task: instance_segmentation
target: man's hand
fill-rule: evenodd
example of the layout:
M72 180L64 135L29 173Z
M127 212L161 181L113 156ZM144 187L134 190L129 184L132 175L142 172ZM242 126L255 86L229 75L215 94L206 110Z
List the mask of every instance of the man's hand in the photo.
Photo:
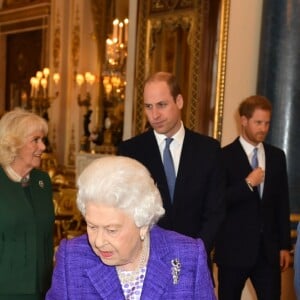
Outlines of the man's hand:
M247 176L246 181L250 183L252 187L256 186L260 184L264 181L265 173L265 171L261 168L259 167L255 169Z
M287 250L280 250L280 262L281 272L286 271L290 264L291 260L291 256L289 251Z

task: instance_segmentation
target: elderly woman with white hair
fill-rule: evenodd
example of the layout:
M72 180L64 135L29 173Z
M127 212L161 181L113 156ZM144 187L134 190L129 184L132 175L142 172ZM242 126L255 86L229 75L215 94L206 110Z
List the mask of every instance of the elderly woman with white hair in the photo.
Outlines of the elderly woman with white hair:
M78 190L77 204L86 221L87 227L87 234L70 240L62 240L56 256L56 264L52 280L52 285L46 296L47 300L82 299L88 300L97 299L117 300L122 299L176 299L180 300L203 299L215 299L214 291L210 273L207 264L206 252L202 241L159 228L155 224L164 213L160 194L147 169L140 163L132 159L119 156L110 156L95 160L83 171L78 180Z

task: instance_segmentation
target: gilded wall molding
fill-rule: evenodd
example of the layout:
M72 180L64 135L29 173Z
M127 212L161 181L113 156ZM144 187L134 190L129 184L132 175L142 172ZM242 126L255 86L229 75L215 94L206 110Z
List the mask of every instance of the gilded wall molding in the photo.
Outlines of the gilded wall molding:
M220 15L220 26L219 39L217 73L215 97L215 108L214 121L213 136L221 142L222 134L222 130L224 109L225 87L226 74L227 54L227 50L229 29L230 7L230 0L223 0L222 3Z
M57 72L59 71L61 55L61 30L60 15L58 11L56 15L55 26L53 36L53 50L52 48L53 63L54 71Z
M179 9L186 8L192 8L193 6L193 0L171 0L167 1L163 0L152 0L151 2L150 11L151 13L158 12L166 12L166 11Z
M200 72L201 60L201 45L203 38L203 16L204 6L206 5L206 1L195 1L197 2L194 9L195 12L193 16L192 29L191 27L189 45L191 49L191 66L189 71L190 85L189 84L190 96L186 104L186 113L188 117L186 117L185 122L186 126L193 130L197 130L197 110L200 109L198 103L198 92L200 80L199 76Z
M76 8L73 27L72 32L72 62L74 73L76 73L78 69L79 60L80 52L80 25L79 10L77 6Z
M145 126L144 114L143 99L143 86L145 78L146 78L147 70L146 71L148 56L149 42L147 39L147 16L149 8L149 1L139 1L139 14L138 29L139 27L137 46L137 59L136 66L137 64L136 73L135 85L136 87L135 91L134 110L134 120L133 118L134 126L133 134L137 134L143 131Z
M48 16L50 16L51 10L50 3L46 3L30 4L22 6L18 5L18 6L13 5L7 6L0 10L0 34L8 34L21 32L44 28L48 28Z

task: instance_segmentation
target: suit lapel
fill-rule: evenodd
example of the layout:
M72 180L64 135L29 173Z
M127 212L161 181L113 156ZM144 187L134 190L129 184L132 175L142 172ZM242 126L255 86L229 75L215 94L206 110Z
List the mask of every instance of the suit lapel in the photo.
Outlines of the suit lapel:
M157 229L153 228L151 233L150 256L148 264L147 269L146 277L144 282L142 298L143 300L143 295L146 295L148 300L152 294L154 299L161 299L165 293L167 288L170 283L172 279L171 275L171 259L169 260L170 264L167 264L168 259L166 257L170 256L170 251L168 245L165 240L163 236L156 237L155 230Z
M178 170L175 187L174 194L174 203L176 206L176 198L182 199L186 198L183 196L186 195L186 188L187 182L190 177L190 174L194 168L195 162L198 166L199 155L202 153L198 153L195 147L194 137L189 129L185 128L185 134L183 142L182 149L179 162Z
M183 180L180 180L184 177L186 170L189 170L189 165L193 160L193 154L194 150L192 145L193 145L192 139L189 130L185 128L185 134L183 142L182 150L179 163L178 169L178 173L177 178L179 178L178 182L180 183Z
M107 266L101 263L102 264L98 264L93 268L87 270L87 274L92 284L95 288L100 296L104 299L124 299L123 291L119 282L116 271L114 267ZM102 275L105 274L105 276Z
M166 260L166 257L170 257L170 251L167 243L163 236L156 236L155 231L161 229L155 229L155 227L151 230L150 255L141 298L143 299L143 295L147 295L147 299L152 299L150 295L153 295L154 299L161 299L167 288L172 282L171 269L171 258ZM104 299L117 299L119 300L124 299L123 293L115 268L106 265L102 264L96 264L96 266L87 270L87 275L100 296Z
M264 194L265 196L268 192L269 188L269 181L271 177L270 174L272 171L272 167L273 165L277 165L276 162L272 162L272 155L270 150L271 150L264 142L263 145L265 153L265 174L263 191L262 195L262 199L264 198Z
M252 168L250 164L246 153L242 145L239 140L239 138L237 138L234 143L234 149L233 147L234 153L233 155L235 159L236 169L239 174L237 172L237 176L240 177L247 175L252 171Z
M157 261L154 263L150 261L147 270L146 278L145 279L143 288L142 297L141 297L143 300L143 295L147 295L150 300L149 295L155 295L155 299L161 299L162 295L165 294L166 289L168 285L170 278L169 280L168 272L170 272L171 268L166 266L167 265L161 262L162 261Z
M165 202L165 207L168 207L170 205L171 201L167 184L167 181L161 156L159 149L153 130L147 132L146 137L144 148L145 148L145 161L147 161L147 166L151 174L152 174L155 179L164 201L168 200L168 202ZM175 185L175 190L176 188L176 183Z
M161 157L158 145L154 134L153 131L151 131L147 133L145 141L145 144L143 145L145 156L144 160L148 162L148 168L158 177L160 181L165 180L167 180L165 178L164 169Z

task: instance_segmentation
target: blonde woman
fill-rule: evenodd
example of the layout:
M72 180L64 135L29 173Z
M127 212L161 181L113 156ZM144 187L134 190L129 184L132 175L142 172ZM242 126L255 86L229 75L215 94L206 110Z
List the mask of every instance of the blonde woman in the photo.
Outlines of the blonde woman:
M44 119L32 113L20 109L16 109L3 115L0 121L0 247L0 300L41 300L45 298L45 293L49 287L52 272L53 250L53 234L54 216L51 181L48 174L38 169L45 146L43 140L48 131L48 126Z

